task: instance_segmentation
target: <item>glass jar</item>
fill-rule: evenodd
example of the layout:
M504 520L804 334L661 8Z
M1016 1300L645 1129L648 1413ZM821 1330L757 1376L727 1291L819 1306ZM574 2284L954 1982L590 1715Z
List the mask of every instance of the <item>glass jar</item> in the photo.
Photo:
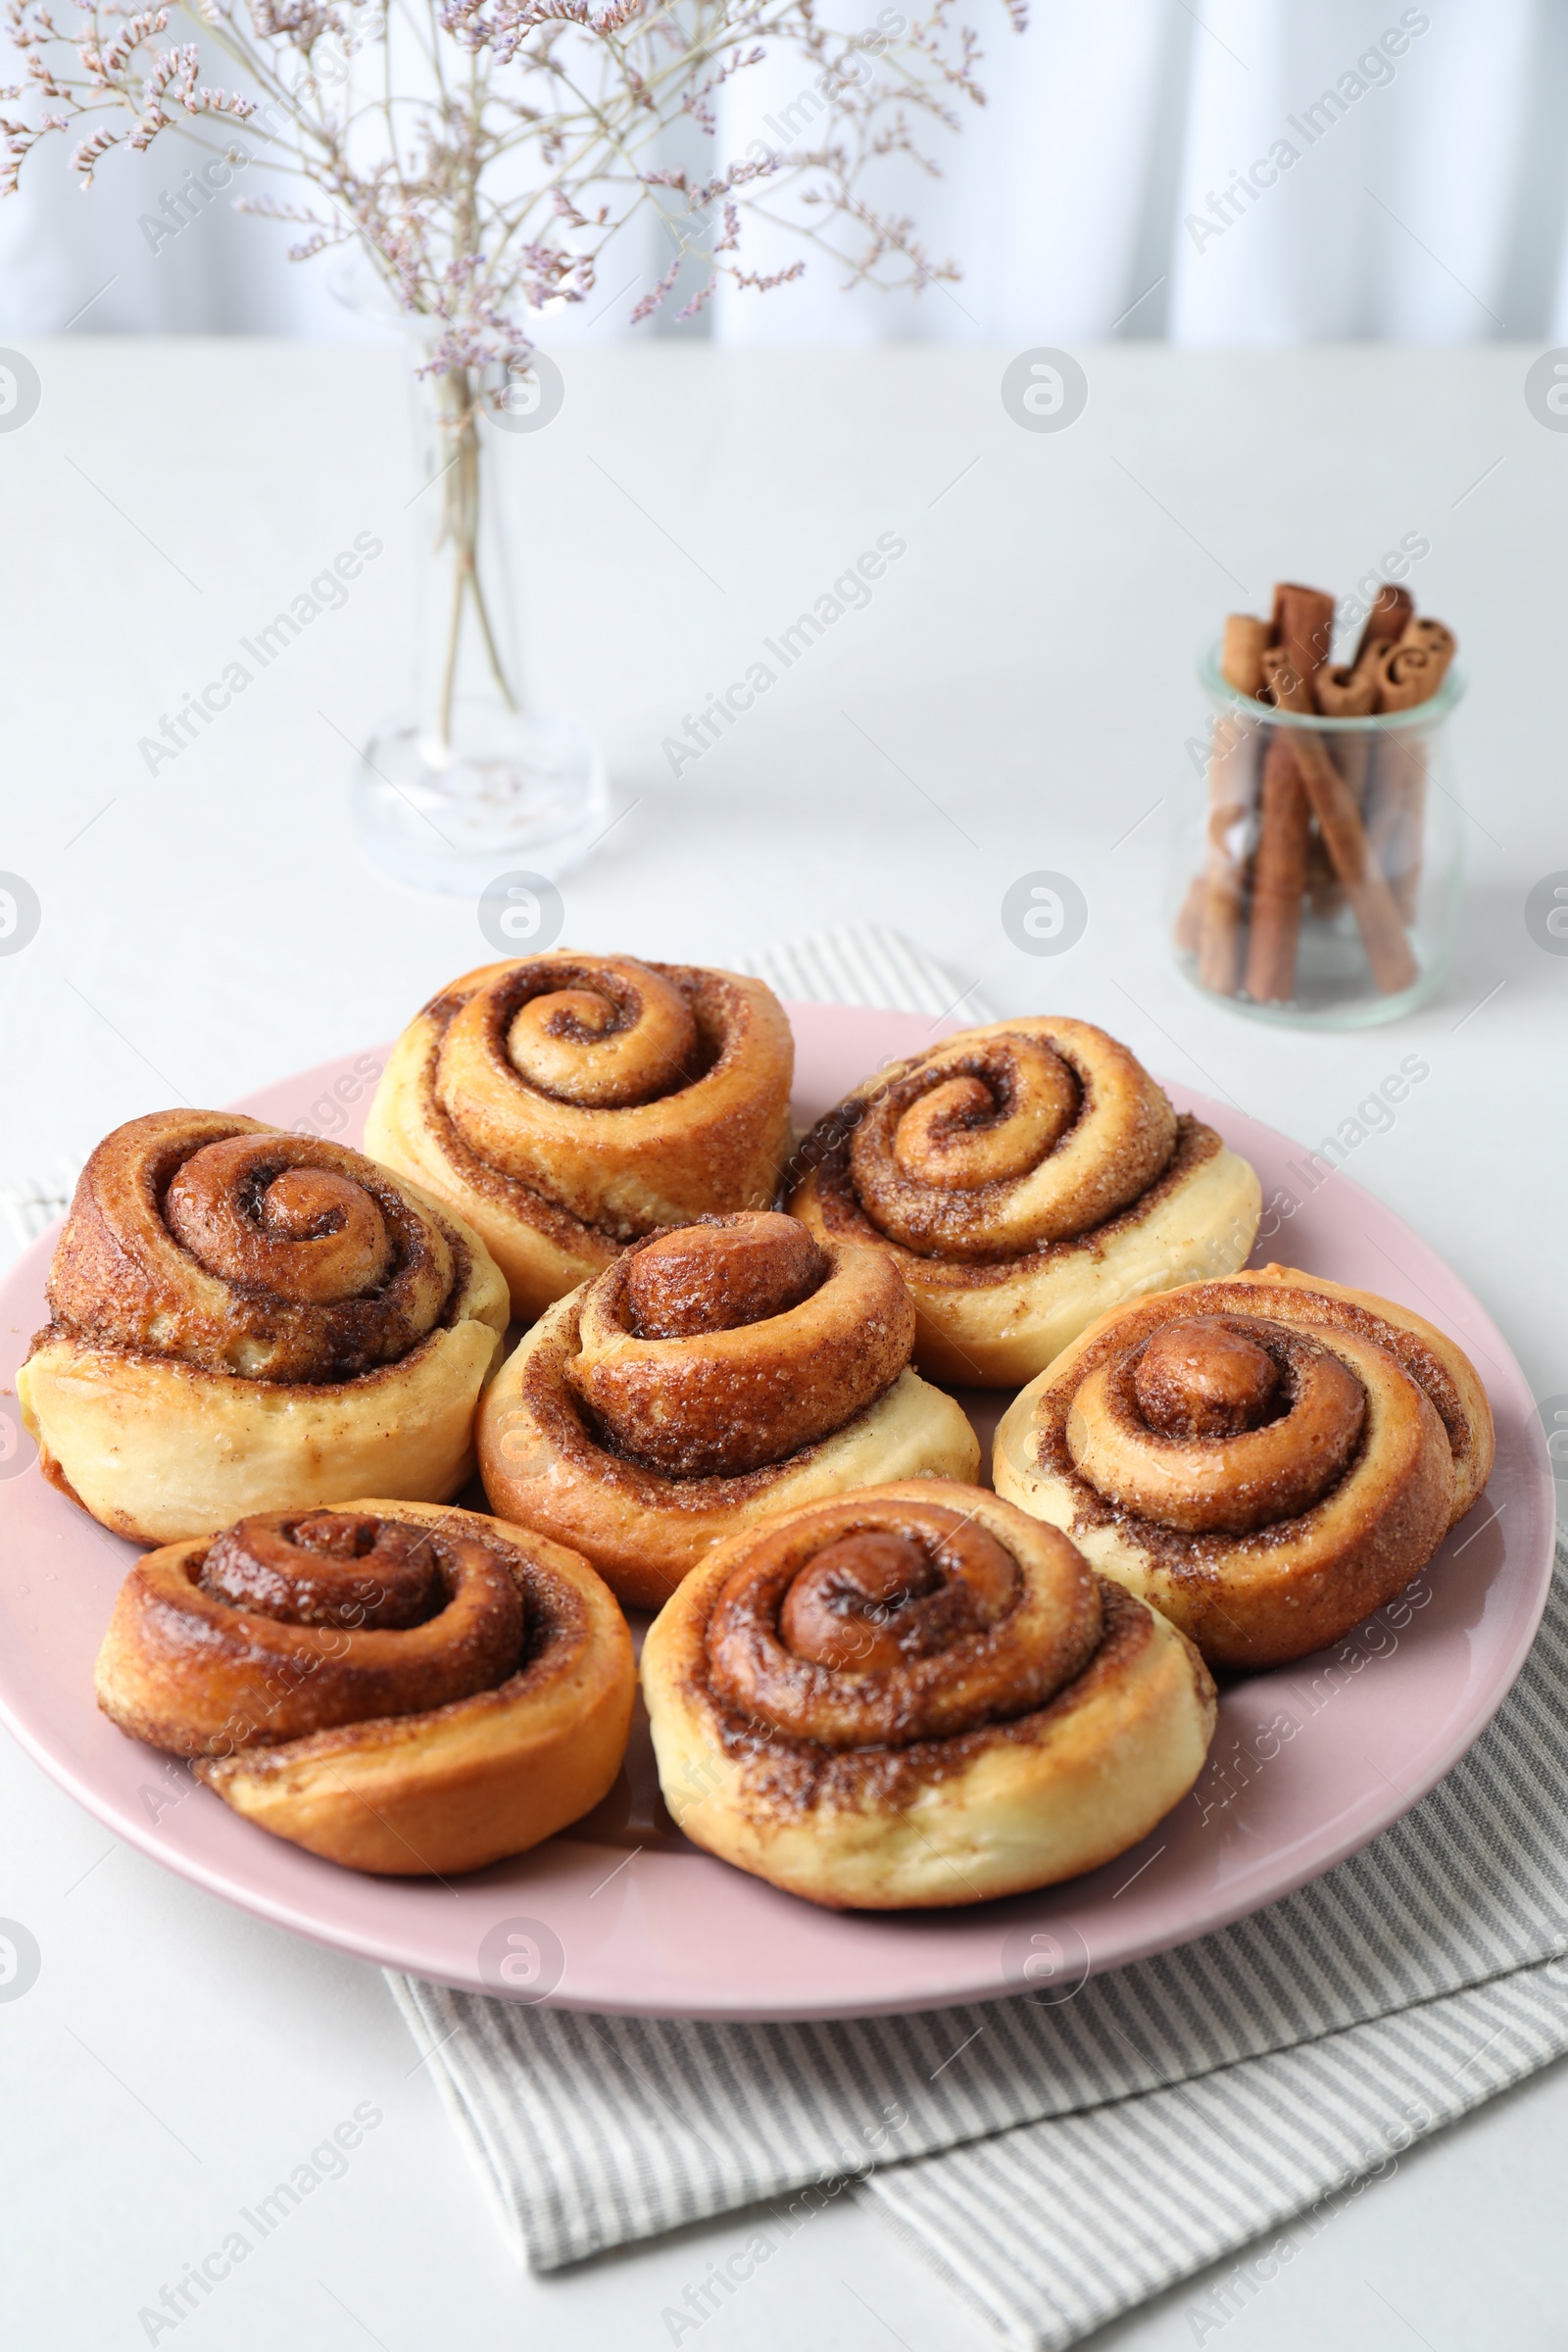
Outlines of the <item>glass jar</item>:
M1342 719L1282 711L1231 687L1220 673L1217 645L1199 665L1210 709L1207 731L1187 743L1199 786L1185 794L1169 912L1177 961L1197 987L1258 1018L1301 1026L1358 1027L1397 1018L1433 995L1451 952L1458 918L1462 846L1447 721L1463 692L1463 680L1451 665L1436 695L1406 711Z

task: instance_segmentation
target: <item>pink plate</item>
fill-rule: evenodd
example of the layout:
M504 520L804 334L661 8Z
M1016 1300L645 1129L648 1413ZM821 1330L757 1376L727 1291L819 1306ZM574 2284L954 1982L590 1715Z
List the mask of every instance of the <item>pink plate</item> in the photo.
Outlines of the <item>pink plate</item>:
M1498 1454L1488 1494L1414 1587L1330 1652L1227 1689L1211 1758L1195 1793L1138 1848L1096 1874L1045 1893L937 1914L837 1915L817 1910L695 1851L661 1814L644 1729L620 1788L588 1822L531 1853L454 1884L359 1877L247 1825L175 1764L115 1732L93 1705L92 1664L120 1579L134 1554L46 1487L17 1423L12 1381L31 1332L45 1320L43 1287L54 1237L36 1243L0 1292L0 1712L42 1766L116 1834L191 1880L261 1916L356 1955L438 1981L583 2009L721 2019L834 2017L939 2006L1082 1977L1188 1940L1290 1892L1367 1842L1427 1791L1483 1731L1520 1669L1543 1609L1552 1559L1553 1485L1530 1392L1507 1346L1479 1302L1406 1225L1341 1173L1309 1191L1298 1146L1238 1113L1172 1086L1177 1104L1202 1114L1257 1165L1270 1203L1255 1262L1274 1257L1402 1300L1453 1334L1482 1370L1497 1417ZM871 1068L959 1025L866 1009L797 1005L800 1114L814 1117ZM380 1053L333 1062L263 1091L240 1107L277 1122L356 1143ZM968 1397L987 1436L1002 1399Z

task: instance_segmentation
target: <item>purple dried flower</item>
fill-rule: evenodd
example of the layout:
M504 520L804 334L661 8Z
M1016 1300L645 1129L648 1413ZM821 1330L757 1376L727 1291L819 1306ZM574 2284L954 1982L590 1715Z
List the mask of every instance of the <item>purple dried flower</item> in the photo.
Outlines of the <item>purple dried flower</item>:
M983 104L975 30L955 22L957 0L908 0L925 12L912 22L889 10L858 36L825 26L810 0L410 0L411 14L387 0L198 0L191 5L252 89L203 82L197 43L166 44L170 13L114 0L77 0L64 31L43 0L2 0L26 78L2 96L24 113L0 122L3 194L39 139L81 127L71 161L85 188L111 147L143 151L175 126L231 157L242 126L254 165L301 174L325 202L318 209L247 195L237 209L299 225L294 259L357 239L399 303L429 327L421 373L484 370L531 349L530 318L543 309L589 299L610 242L642 211L652 208L671 239L670 265L631 305L630 323L645 321L694 273L680 318L699 315L721 282L762 293L800 277L806 260L760 270L742 266L748 212L755 197L791 206L808 244L841 266L846 281L922 287L957 271L926 254L912 221L872 202L865 177L889 157L936 172L923 132L957 128L956 101ZM718 95L735 75L784 55L796 62L800 94L777 110L795 145L758 139L703 173L660 160L660 134L681 123L720 140ZM372 81L360 52L380 51ZM1004 0L1021 29L1022 0Z

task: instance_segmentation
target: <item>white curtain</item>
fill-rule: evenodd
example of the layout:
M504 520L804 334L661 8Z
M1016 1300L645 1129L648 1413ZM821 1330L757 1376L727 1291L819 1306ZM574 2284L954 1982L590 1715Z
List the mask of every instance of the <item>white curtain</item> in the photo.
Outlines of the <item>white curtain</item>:
M766 294L722 292L701 328L731 344L860 344L902 337L998 344L1162 336L1188 346L1274 345L1366 337L1442 344L1496 337L1568 342L1564 227L1568 205L1568 0L1037 0L1030 30L1012 34L998 0L972 0L985 46L986 109L963 106L960 134L933 133L940 180L889 167L884 197L916 215L929 252L960 263L961 281L914 296L842 291L843 270L814 256L803 280ZM156 250L142 220L185 167L172 140L146 158L111 157L92 194L77 193L59 140L0 210L0 336L52 331L267 331L341 337L367 333L330 296L327 264L288 265L282 231L215 207ZM540 325L546 343L617 336L638 291L662 266L648 238L611 256L599 315L558 314ZM776 62L729 83L717 153L737 156L800 98L805 76ZM774 267L799 251L783 230L749 231L749 266ZM875 16L869 0L856 0L845 24Z

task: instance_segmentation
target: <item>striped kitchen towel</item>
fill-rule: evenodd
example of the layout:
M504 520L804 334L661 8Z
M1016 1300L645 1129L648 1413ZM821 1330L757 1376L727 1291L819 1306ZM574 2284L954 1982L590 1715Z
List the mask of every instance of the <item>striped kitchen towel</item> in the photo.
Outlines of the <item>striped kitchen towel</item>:
M1177 2280L1276 2233L1194 2305L1195 2334L1215 2330L1350 2197L1386 2176L1410 2146L1568 2048L1568 1590L1558 1583L1526 1668L1493 1725L1453 1772L1397 1825L1309 1887L1195 1944L1090 1981L1065 2001L1045 1992L922 2015L791 2026L725 2026L540 2010L390 1975L388 1981L515 2247L541 2271L742 2207L776 2245L839 2192L864 2198L1012 2344L1054 2352ZM751 966L788 996L947 1009L958 985L891 933L856 929L759 956Z
M1568 1962L1560 1959L1174 2087L986 2139L942 2156L879 2172L868 2185L877 2208L1009 2344L1056 2352L1141 2301L1246 2248L1227 2274L1196 2291L1185 2316L1199 2346L1220 2330L1351 2201L1390 2176L1414 2144L1568 2051Z
M741 968L764 980L787 1000L863 1004L885 1009L925 1012L939 1019L953 1013L977 1026L994 1017L975 984L964 990L942 965L912 947L898 931L860 924L820 933L799 941L776 945L743 960Z
M1480 1742L1401 1823L1298 1893L1183 1948L1088 1981L1069 2000L1044 1993L905 2017L779 2026L714 2025L541 2010L396 1977L390 1982L525 2258L542 2270L750 2203L797 2225L828 2180L857 2180L1019 2343L1058 2346L1294 2212L1305 2210L1568 2045L1568 1588L1555 1583L1541 1636L1514 1690ZM1042 2200L1036 2189L1066 2175L1078 2185ZM991 2240L1012 2247L1010 2271Z
M48 1174L31 1180L0 1184L0 1272L56 1220L66 1213L80 1171L80 1162L62 1157L52 1162Z

